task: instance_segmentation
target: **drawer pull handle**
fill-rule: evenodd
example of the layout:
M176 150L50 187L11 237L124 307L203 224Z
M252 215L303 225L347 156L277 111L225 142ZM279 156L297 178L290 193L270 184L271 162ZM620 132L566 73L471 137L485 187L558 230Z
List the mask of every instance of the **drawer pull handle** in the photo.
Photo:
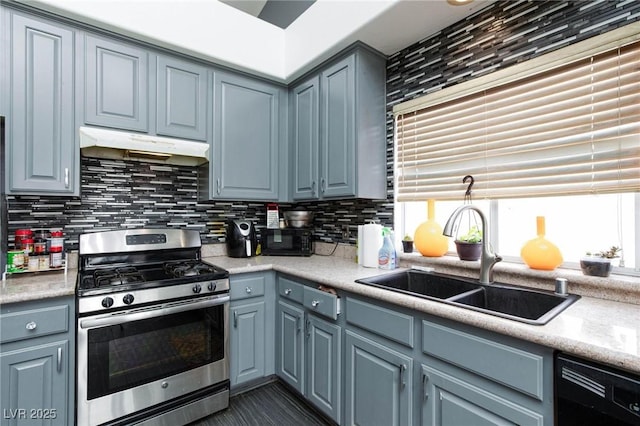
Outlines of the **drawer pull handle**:
M233 315L234 328L237 328L238 324L237 311L234 310Z
M288 296L292 293L292 289L288 288L289 289L285 289L284 293L286 293L284 294Z
M405 372L407 368L408 367L404 364L402 364L399 366L400 370L400 381L401 389L404 389L406 385L405 376Z
M65 188L69 188L69 182L70 184L69 177L69 168L65 168L64 171L64 180Z
M252 290L252 288L250 287L246 287L246 292L247 294L251 294Z
M296 333L299 334L301 330L300 322L301 320L300 316L297 316L296 319Z
M318 307L318 306L320 303L321 302L317 300L313 300L311 303L311 306L314 308Z
M28 323L27 322L26 326L25 326L27 330L34 330L38 327L37 326L36 322L32 321Z
M60 346L57 350L57 371L60 372L62 371L62 349Z

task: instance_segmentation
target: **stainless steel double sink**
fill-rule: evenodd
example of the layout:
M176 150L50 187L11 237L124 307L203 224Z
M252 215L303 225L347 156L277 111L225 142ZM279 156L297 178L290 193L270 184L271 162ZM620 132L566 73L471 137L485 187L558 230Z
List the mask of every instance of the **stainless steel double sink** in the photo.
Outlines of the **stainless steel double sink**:
M427 299L534 325L544 325L581 297L571 294L564 296L548 292L527 289L512 285L497 283L485 285L471 279L433 272L426 272L418 270L405 270L357 280L356 282Z

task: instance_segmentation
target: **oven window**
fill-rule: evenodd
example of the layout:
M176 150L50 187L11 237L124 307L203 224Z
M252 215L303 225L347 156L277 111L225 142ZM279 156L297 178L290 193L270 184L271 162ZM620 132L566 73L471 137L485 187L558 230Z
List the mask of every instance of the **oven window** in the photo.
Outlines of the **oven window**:
M224 358L224 304L210 308L178 313L89 330L88 339L88 399L93 399L196 368L220 360Z

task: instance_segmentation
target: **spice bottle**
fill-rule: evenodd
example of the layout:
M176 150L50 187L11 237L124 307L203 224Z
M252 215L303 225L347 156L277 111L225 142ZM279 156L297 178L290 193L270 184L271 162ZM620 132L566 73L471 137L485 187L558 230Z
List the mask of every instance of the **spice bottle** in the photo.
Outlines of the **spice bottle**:
M62 247L56 246L58 247L51 247L49 257L49 267L52 268L58 268L62 267Z

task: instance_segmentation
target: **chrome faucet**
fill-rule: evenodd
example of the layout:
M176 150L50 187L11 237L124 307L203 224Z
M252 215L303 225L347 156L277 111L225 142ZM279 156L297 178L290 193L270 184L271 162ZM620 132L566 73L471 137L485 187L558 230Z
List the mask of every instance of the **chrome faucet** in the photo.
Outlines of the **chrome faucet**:
M482 242L482 253L480 261L480 273L479 282L482 284L489 284L493 282L492 271L496 263L501 261L502 257L495 253L493 253L489 246L489 231L486 218L480 209L470 204L466 204L459 207L452 213L443 230L443 235L451 237L453 236L455 222L459 215L466 210L472 210L478 213L481 219L483 235Z

